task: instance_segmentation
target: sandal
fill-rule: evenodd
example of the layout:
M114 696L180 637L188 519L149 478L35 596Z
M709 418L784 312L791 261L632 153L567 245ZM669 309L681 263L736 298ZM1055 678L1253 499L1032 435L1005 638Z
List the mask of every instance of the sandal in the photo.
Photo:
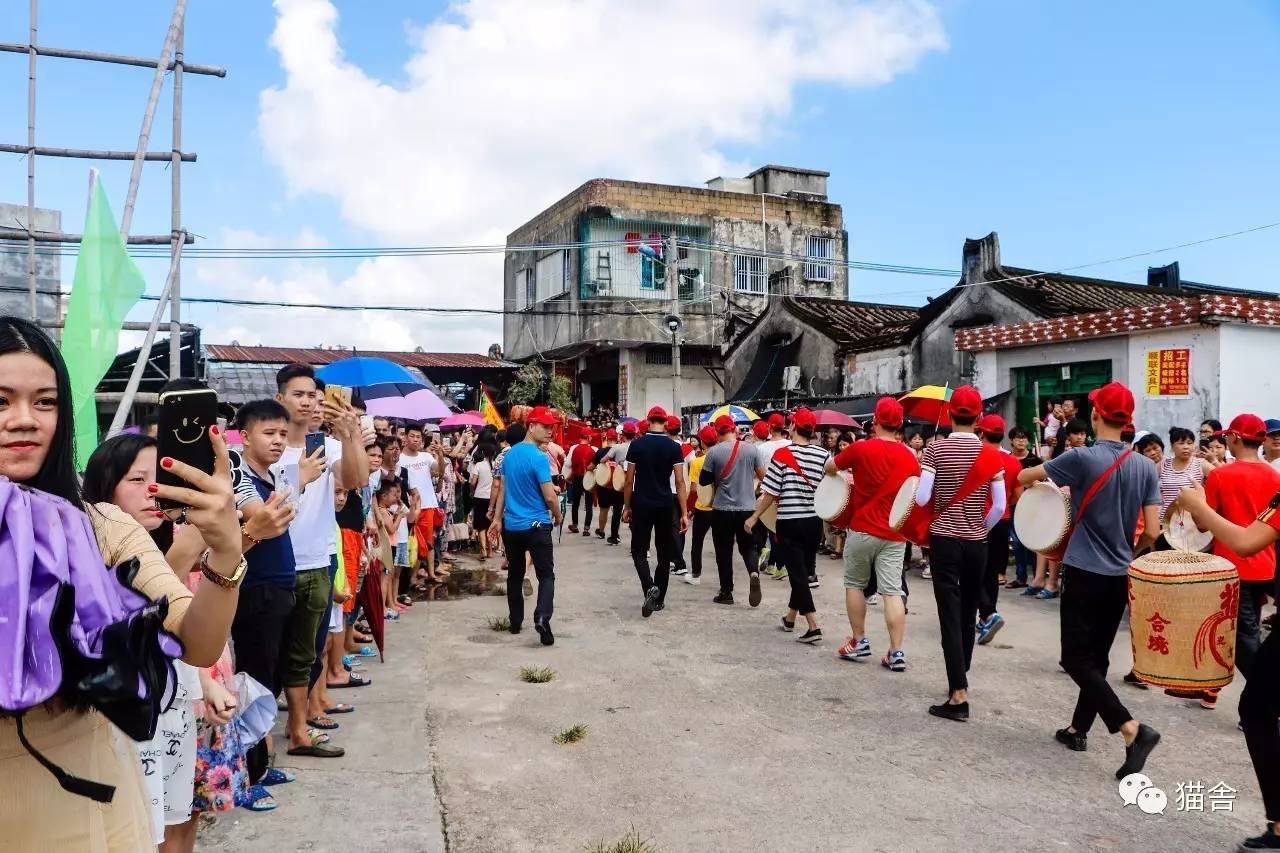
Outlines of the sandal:
M286 771L271 766L264 775L258 786L271 786L290 783L296 781L298 775L292 771Z
M371 684L371 679L366 679L352 672L348 682L344 683L326 683L326 689L343 689L361 687L367 686Z
M357 709L352 705L345 703L338 703L337 705L325 709L325 713L328 715L339 714L346 714L354 712Z
M310 742L301 746L288 748L287 754L291 756L305 756L321 758L335 758L345 756L345 750L340 747L329 746L329 736L321 732L308 731Z
M364 646L354 653L356 657L366 658L377 657L377 652L372 647Z
M311 728L327 731L337 730L340 725L327 716L321 715L307 719L307 723Z
M248 793L248 801L243 804L243 807L251 811L258 812L264 812L274 810L278 805L274 800L269 791L262 785L254 785L249 788Z

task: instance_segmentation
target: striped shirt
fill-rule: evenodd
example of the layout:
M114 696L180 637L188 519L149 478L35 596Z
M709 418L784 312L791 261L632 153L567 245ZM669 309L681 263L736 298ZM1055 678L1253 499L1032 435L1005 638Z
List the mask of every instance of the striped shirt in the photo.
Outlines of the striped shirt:
M761 486L762 491L778 499L778 519L801 519L815 516L814 497L816 488L824 476L824 467L829 457L827 450L815 444L805 445L791 444L787 446L803 472L803 476L779 457L780 450L774 454L768 466Z
M1169 457L1162 459L1159 470L1159 487L1161 502L1161 516L1165 513L1184 487L1203 484L1204 478L1203 465L1198 458L1190 459L1183 471L1176 471L1173 467L1173 459Z
M945 508L955 498L982 449L983 442L975 434L957 432L926 447L921 462L922 471L933 472L932 505L935 511ZM988 534L985 518L989 503L991 483L987 482L957 505L951 507L933 521L929 528L931 534L975 541L985 540ZM1003 481L1004 472L1001 468L991 481Z

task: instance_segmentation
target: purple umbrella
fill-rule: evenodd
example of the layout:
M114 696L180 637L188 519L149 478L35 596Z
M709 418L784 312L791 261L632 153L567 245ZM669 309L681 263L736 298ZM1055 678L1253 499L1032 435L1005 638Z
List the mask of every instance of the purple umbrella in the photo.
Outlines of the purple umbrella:
M428 389L422 389L403 396L389 396L365 400L368 414L377 416L392 417L414 420L424 420L446 418L450 415L450 410L438 396Z
M464 413L454 414L447 417L443 420L439 424L442 429L453 428L463 428L469 426L478 429L483 427L486 423L482 416L469 412Z

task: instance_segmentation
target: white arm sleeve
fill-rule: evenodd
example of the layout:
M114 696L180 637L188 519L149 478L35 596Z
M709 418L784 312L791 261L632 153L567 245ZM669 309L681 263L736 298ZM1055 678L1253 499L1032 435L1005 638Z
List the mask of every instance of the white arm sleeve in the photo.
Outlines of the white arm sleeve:
M919 506L926 506L931 502L935 473L930 470L924 469L921 473L916 498L916 504Z
M991 485L991 491L992 505L986 516L985 521L987 530L991 530L1002 518L1006 507L1006 491L1003 477L999 480L993 481Z

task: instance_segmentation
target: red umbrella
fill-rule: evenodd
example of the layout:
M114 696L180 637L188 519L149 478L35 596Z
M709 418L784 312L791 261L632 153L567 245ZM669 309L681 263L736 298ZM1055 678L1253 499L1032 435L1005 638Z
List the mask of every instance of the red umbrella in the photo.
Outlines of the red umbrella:
M827 409L820 409L813 412L817 420L818 426L825 427L859 428L859 425L853 418L846 414L838 411Z
M953 391L948 386L924 385L898 398L908 418L930 422L939 426L951 426L949 402Z
M359 600L364 610L366 619L380 655L380 659L385 662L384 648L385 622L384 600L382 590L382 569L380 561L373 560L367 571L359 593Z

